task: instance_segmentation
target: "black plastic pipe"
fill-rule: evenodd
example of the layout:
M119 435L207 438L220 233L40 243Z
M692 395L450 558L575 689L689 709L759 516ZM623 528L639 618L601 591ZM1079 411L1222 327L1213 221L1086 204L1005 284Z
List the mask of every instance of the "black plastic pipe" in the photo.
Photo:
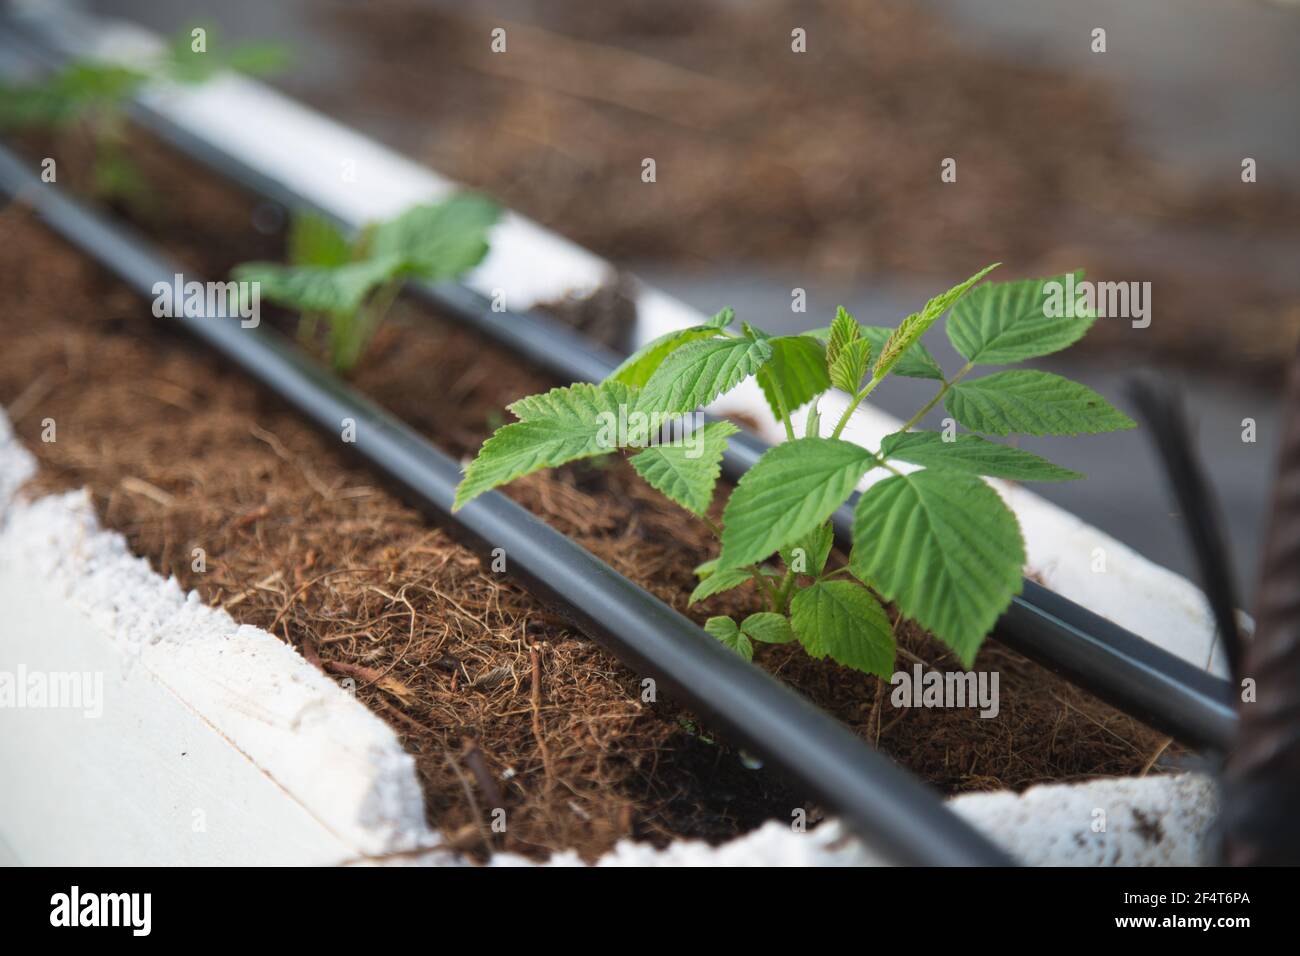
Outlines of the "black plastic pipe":
M1228 748L1235 732L1236 718L1232 685L1027 578L1021 591L994 627L993 637L1115 707L1194 748L1222 752ZM486 298L461 284L412 284L413 292L563 381L602 381L622 358L538 311L494 312ZM304 198L292 185L264 175L216 144L188 132L141 100L132 107L136 121L183 152L260 195L293 208L308 208L353 231L356 227ZM722 465L726 477L736 481L770 446L743 431L731 438ZM832 516L838 546L848 551L857 493ZM61 56L48 48L49 38L23 30L43 62L56 62Z
M993 637L1128 714L1194 748L1226 752L1237 726L1230 684L1027 578L1021 591L995 626ZM538 310L495 312L486 297L461 284L412 283L410 289L423 299L563 381L602 381L622 359ZM264 177L214 145L180 129L144 104L135 114L142 124L176 147L258 193L292 208L309 208L352 230L356 228L302 197L287 184ZM731 437L722 463L723 473L733 482L746 472L770 446L752 434L741 432ZM832 516L838 546L848 551L857 493Z
M338 437L345 418L355 421L356 443L346 446L395 484L409 499L484 556L503 547L511 574L640 674L650 677L707 721L790 775L834 811L871 845L895 862L922 865L1007 865L1012 862L1001 850L946 807L934 791L875 751L808 701L718 643L690 621L498 492L485 494L452 516L450 511L461 467L400 421L323 370L274 333L262 328L242 328L237 320L198 315L172 319L328 433ZM0 146L0 189L31 208L55 231L144 297L152 297L155 282L169 284L182 267L153 251L139 236L101 219L38 178L22 161Z

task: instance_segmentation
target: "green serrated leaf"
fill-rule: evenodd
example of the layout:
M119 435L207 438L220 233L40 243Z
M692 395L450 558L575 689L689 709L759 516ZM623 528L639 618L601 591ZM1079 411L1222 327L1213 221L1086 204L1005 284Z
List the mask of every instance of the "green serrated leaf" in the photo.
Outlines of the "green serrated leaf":
M545 392L523 397L508 405L507 409L520 421L555 419L582 419L608 415L626 418L637 408L638 392L619 383L604 383L597 385L586 383L577 383L570 386L558 387ZM644 434L636 434L634 444L647 439Z
M695 587L687 603L692 605L715 595L732 589L752 580L752 576L749 572L739 569L729 569L709 574Z
M88 61L78 61L70 64L51 76L35 82L15 84L0 83L0 127L62 126L96 110L115 109L123 105L149 79L146 73L117 64Z
M459 193L442 202L412 207L395 218L374 227L369 239L368 257L395 257L403 263L401 272L430 281L442 281L454 278L474 267L482 260L488 249L488 232L500 215L499 207L487 197L472 193Z
M291 51L282 44L266 41L259 41L240 44L226 53L226 64L228 68L252 76L268 76L282 71L292 65L294 57Z
M768 341L745 338L726 338L695 342L682 346L666 358L649 378L641 395L642 408L649 412L685 413L707 405L757 371L772 356L772 347Z
M724 511L720 567L739 567L755 563L824 523L833 511L848 498L864 474L875 462L874 456L859 445L838 439L805 438L786 442L768 450L741 478Z
M245 263L232 270L232 275L237 281L258 283L260 298L307 312L321 312L333 314L353 314L372 290L394 276L402 262L390 257L381 257L329 268L314 266L287 266L266 262Z
M892 369L892 374L900 376L943 381L944 377L941 367L922 343L917 342L908 351L904 353ZM860 326L862 338L869 342L872 355L879 355L895 329L882 326ZM830 331L829 326L810 330L801 334L828 342Z
M771 644L782 644L791 642L795 636L787 619L782 615L770 612L761 612L750 615L741 623L740 628L745 635L756 641Z
M1066 276L986 284L972 291L955 306L946 325L948 337L958 352L975 365L1008 364L1053 353L1070 346L1084 335L1095 321L1095 315L1048 316L1048 298L1044 291L1049 283L1058 283L1063 289Z
M856 394L861 385L870 361L871 349L869 340L860 338L846 344L839 351L834 362L830 366L829 375L830 383L836 387L851 394Z
M704 626L704 630L724 645L738 653L747 660L752 661L753 655L753 648L750 640L735 623L731 618L722 616L708 618Z
M94 193L102 200L117 199L146 203L151 199L146 179L138 167L125 153L110 149L101 149L95 156L93 162Z
M934 468L944 468L979 475L1026 481L1062 481L1084 478L1082 474L1056 465L1038 456L1019 449L994 443L973 435L958 435L946 441L940 432L908 432L887 436L881 444L881 454L886 458Z
M896 650L892 627L884 610L876 599L861 586L850 581L819 581L801 590L794 596L791 606L791 626L809 655L819 659L829 656L841 664L888 680L893 669Z
M330 268L348 264L352 257L351 242L332 222L320 215L310 212L299 212L294 215L288 238L288 258L293 266L312 266Z
M941 367L922 343L916 342L901 356L891 370L892 374L905 377L918 378L943 381L944 376ZM880 355L894 330L884 326L862 326L862 335L871 345L872 355Z
M807 415L805 420L804 433L804 437L820 437L821 417L818 404L815 400L809 406Z
M702 429L674 443L654 445L632 456L630 462L639 475L653 487L672 500L698 515L707 513L720 472L720 463L726 448L727 438L740 430L727 420L708 424Z
M535 471L579 459L607 453L618 447L620 414L635 406L635 392L618 383L595 385L581 383L516 402L510 409L522 420L499 428L484 444L457 489L453 510L457 510L482 493Z
M617 381L633 387L642 387L667 357L679 348L692 342L720 337L721 331L711 323L670 332L660 336L643 346L631 355L608 376L605 381Z
M706 578L716 573L718 566L718 560L715 558L702 563L695 568L693 573L699 578Z
M889 337L880 351L873 373L874 378L883 378L943 313L958 302L969 289L1000 264L995 262L953 288L929 300L921 311L908 316Z
M1022 586L1022 569L1025 559L1024 543L1016 519L994 490L979 478L952 471L928 470L889 478L870 487L859 500L855 513L854 546L850 561L851 571L955 651L965 667L970 666L985 635Z
M706 321L705 325L720 330L724 330L735 321L735 309L729 306L723 308Z
M826 331L826 362L828 370L838 361L843 350L853 342L858 341L861 337L860 327L854 318L843 306L839 306L834 319Z
M787 568L795 573L816 576L820 575L824 569L834 542L834 533L830 524L823 524L782 549L780 553Z
M196 24L174 36L159 71L173 81L191 84L201 83L224 69L232 69L252 75L268 75L284 69L292 59L287 48L280 44L262 41L228 46L221 40L220 32L213 24ZM200 26L205 32L203 49L195 50L192 30Z
M1071 435L1100 433L1136 427L1134 422L1090 388L1057 375L1035 370L1014 370L956 383L945 397L945 406L954 419L973 431L1000 436L1016 433L1036 435Z
M824 348L816 340L803 335L766 338L772 349L772 356L757 374L757 380L775 417L780 420L782 416L781 406L777 399L776 388L778 384L788 413L804 405L827 390L831 384L827 373Z

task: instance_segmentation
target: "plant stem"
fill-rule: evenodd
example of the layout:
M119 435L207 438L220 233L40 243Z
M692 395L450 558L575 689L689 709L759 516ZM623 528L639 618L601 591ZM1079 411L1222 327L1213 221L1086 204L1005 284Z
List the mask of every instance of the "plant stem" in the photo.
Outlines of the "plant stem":
M315 351L320 317L318 312L303 312L300 317L297 329L298 341L307 351Z
M837 423L830 438L838 439L846 426L852 414L863 400L871 393L882 379L873 377L863 389L854 395L853 399L847 407Z
M757 566L752 566L749 570L759 590L766 593L768 597L769 606L773 611L777 611L778 597L777 592L766 575L763 574Z
M901 427L900 431L904 432L908 431L913 427L944 397L951 387L966 375L974 366L969 362L955 374L951 380L945 380L942 386L935 396Z
M400 279L390 279L373 294L368 302L349 319L342 320L343 334L332 346L334 367L341 372L349 371L360 359L372 337L404 285Z
M787 570L786 574L783 580L778 593L778 605L776 609L777 613L784 614L788 614L788 603L790 591L795 583L796 577L793 571Z
M775 376L769 375L768 380L771 384L788 440L792 441L796 438L792 424L790 413L781 385Z

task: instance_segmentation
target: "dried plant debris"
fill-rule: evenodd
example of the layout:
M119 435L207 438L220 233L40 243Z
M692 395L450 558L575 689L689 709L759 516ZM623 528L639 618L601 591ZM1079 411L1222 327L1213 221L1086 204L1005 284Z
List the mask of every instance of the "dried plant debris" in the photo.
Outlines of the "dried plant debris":
M1045 63L1025 63L986 52L933 11L902 0L869 3L617 4L617 11L556 4L523 23L508 11L434 7L409 0L337 8L334 39L357 52L360 80L334 90L301 90L328 111L405 138L399 146L422 154L432 166L619 262L658 260L691 269L739 263L828 279L966 274L978 263L1002 260L1041 276L1081 266L1101 280L1150 280L1158 316L1149 328L1102 322L1087 347L1243 370L1279 371L1300 329L1300 285L1292 265L1300 198L1265 180L1243 185L1234 168L1203 182L1147 155L1134 141L1113 83ZM498 56L485 41L495 27L507 30L509 52ZM807 52L791 53L790 24L806 30ZM958 161L956 183L940 180L943 159ZM653 186L640 181L645 158L657 164Z

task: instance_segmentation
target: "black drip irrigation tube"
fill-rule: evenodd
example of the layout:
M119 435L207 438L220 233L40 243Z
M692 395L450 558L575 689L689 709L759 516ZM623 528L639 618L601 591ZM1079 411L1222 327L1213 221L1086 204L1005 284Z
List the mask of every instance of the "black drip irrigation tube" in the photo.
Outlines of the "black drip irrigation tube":
M692 622L497 491L485 494L454 515L450 511L461 467L409 427L316 365L277 335L261 328L241 328L238 320L192 315L172 319L332 436L338 436L345 418L355 421L356 442L348 446L417 505L482 556L503 547L510 570L538 598L549 603L642 676L650 676L703 719L787 773L844 820L865 842L893 862L914 865L1012 865L1004 852L945 806L938 794L798 694L716 642ZM0 190L35 211L47 225L142 296L151 298L156 282L169 283L180 268L130 231L100 218L40 179L9 151L0 146Z
M1225 753L1234 738L1237 720L1232 685L1028 578L996 625L991 636L1109 704L1194 749ZM602 381L622 358L537 310L495 312L487 298L461 284L411 283L410 288L416 295L540 368L565 381ZM139 124L189 156L265 198L292 208L311 210L352 231L358 227L306 198L289 184L267 176L215 144L184 129L145 102L137 102L131 115ZM754 435L742 432L731 438L721 466L729 480L738 480L770 446ZM853 510L859 496L857 492L831 517L839 548L850 549Z

